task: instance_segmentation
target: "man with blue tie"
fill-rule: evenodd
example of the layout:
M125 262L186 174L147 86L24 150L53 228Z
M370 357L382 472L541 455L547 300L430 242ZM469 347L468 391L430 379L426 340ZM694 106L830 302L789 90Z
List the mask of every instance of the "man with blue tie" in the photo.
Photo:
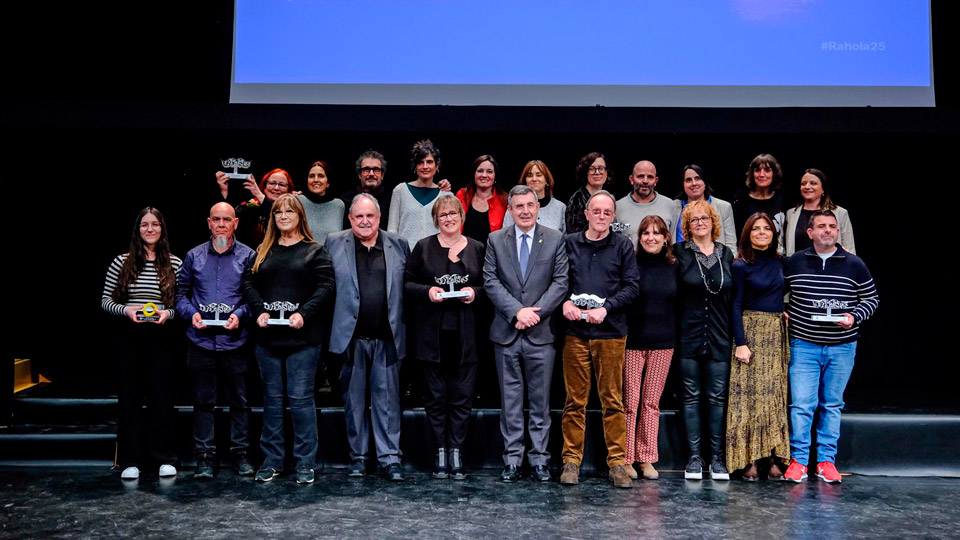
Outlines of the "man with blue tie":
M378 202L372 194L362 193L355 196L349 210L351 229L331 234L326 238L325 247L332 257L336 284L336 297L329 349L332 353L345 355L341 376L346 424L351 462L347 474L352 477L363 477L366 473L371 423L379 463L389 481L404 481L399 447L401 415L399 400L399 374L401 361L406 355L405 341L406 331L402 316L403 274L410 247L404 239L379 229L381 213Z
M535 191L525 185L519 185L510 190L507 207L515 223L489 235L484 267L484 289L496 310L489 335L495 346L495 362L501 389L501 431L504 441L504 469L500 477L505 483L518 480L524 452L524 393L526 389L529 412L528 430L532 445L527 457L536 481L550 482L548 442L550 425L549 406L550 386L554 363L554 335L549 318L566 296L568 264L562 232L537 224L539 204Z

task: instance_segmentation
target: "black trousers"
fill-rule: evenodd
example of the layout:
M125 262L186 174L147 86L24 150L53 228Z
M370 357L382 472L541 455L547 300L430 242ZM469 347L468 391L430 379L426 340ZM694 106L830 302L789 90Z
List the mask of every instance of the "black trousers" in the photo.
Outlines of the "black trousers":
M458 331L440 331L440 362L421 362L423 371L425 412L434 436L435 447L456 448L461 448L466 437L469 418L472 408L472 395L476 379L477 363L463 363L461 356L462 345Z
M216 454L214 426L215 422L215 409L218 393L218 379L223 388L230 411L230 451L235 460L245 456L249 448L249 412L245 379L251 353L247 346L225 351L211 351L188 342L187 365L193 384L193 422L194 454L199 459L203 458L213 460Z
M180 337L172 324L136 323L125 320L119 323L114 342L119 376L118 463L121 467L172 464L176 464L172 376L174 365L171 345ZM145 418L143 410L144 401L147 406Z
M708 357L698 357L696 358L681 358L680 363L682 382L682 409L690 455L700 455L701 439L701 402L704 401L709 425L711 451L713 456L722 458L724 447L724 425L729 379L730 364L726 361L717 361Z

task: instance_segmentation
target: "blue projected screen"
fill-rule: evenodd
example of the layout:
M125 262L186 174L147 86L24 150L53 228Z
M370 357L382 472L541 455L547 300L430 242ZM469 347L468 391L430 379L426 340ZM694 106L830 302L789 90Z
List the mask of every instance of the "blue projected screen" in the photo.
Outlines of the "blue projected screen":
M811 106L934 106L929 0L590 0L236 0L231 102L426 105L708 106L731 107Z

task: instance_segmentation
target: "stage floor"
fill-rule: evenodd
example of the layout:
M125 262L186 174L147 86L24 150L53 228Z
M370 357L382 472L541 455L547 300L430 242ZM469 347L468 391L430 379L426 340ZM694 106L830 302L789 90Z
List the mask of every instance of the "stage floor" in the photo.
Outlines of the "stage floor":
M376 476L349 480L342 470L318 475L316 484L299 487L289 475L261 485L222 470L213 481L195 481L189 469L170 481L144 477L133 485L121 483L117 472L92 468L0 468L0 538L80 538L105 537L176 538L399 538L532 538L812 538L956 538L960 533L959 479L846 476L842 485L828 485L813 479L802 484L684 481L680 473L664 473L659 481L636 482L632 490L614 490L605 477L587 477L579 486L563 487L556 483L538 484L529 479L510 485L500 483L492 471L482 471L461 482L434 480L426 473L410 473L403 484L392 484Z

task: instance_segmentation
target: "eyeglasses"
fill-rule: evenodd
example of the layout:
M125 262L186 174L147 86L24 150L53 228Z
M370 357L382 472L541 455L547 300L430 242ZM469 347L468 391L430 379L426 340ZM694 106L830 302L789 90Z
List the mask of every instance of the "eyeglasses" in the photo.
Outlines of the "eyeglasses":
M384 170L380 167L362 167L360 170L361 174L381 174Z
M268 181L266 184L266 187L275 188L281 188L285 189L288 188L288 184L279 182Z
M454 217L459 218L460 215L459 212L445 212L447 213L442 213L438 215L438 220L440 220L453 219Z
M603 210L595 209L590 211L594 217L599 217L601 216L610 218L616 214L614 212L607 210Z
M290 209L285 209L281 210L274 210L273 213L276 216L282 215L285 216L293 216L297 214L296 210Z
M704 223L708 223L712 222L712 221L711 217L707 216L701 216L703 217L698 217L690 218L689 222L691 224Z
M604 166L597 166L595 167L589 167L588 172L591 174L598 173L602 173L606 172L607 168Z

